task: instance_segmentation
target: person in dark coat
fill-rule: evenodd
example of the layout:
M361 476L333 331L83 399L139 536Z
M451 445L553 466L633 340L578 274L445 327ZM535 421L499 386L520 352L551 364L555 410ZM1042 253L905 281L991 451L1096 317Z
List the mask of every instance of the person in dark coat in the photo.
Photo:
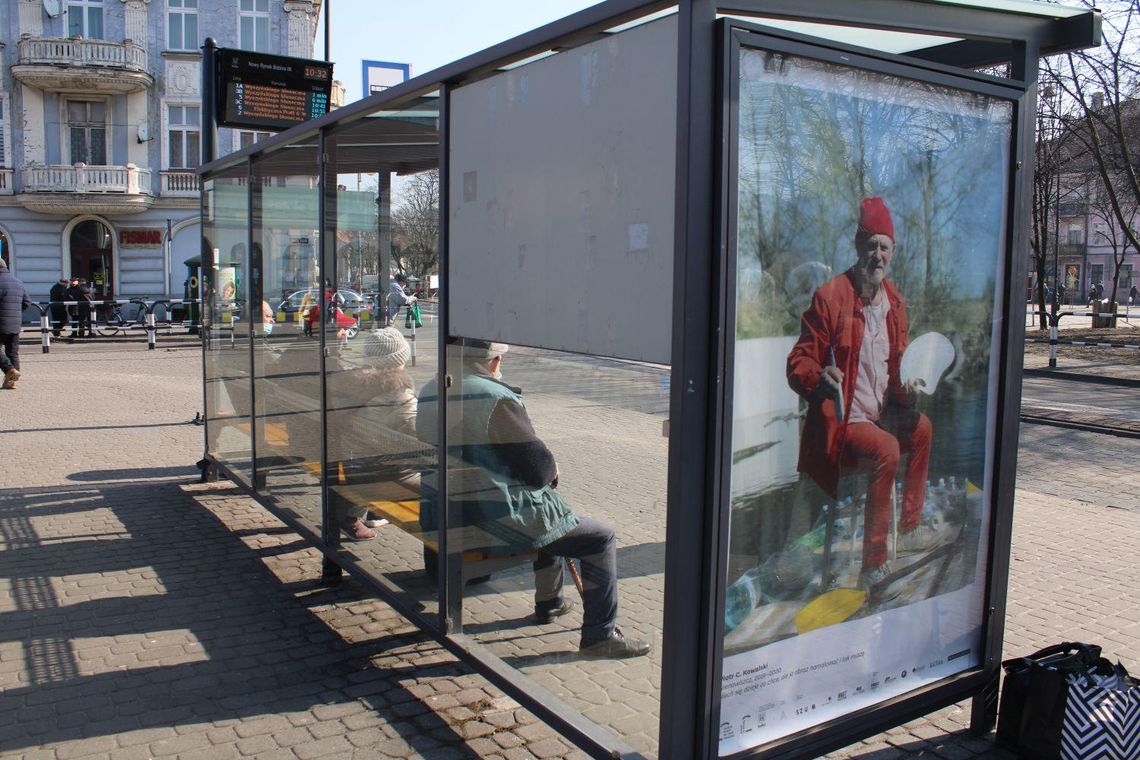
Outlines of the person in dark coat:
M19 343L23 310L30 306L31 301L21 281L14 276L8 269L7 263L0 259L0 369L3 373L2 389L15 389L20 376Z
M69 288L69 299L78 302L77 323L77 337L84 337L86 331L87 338L92 336L91 322L92 304L94 298L92 289L85 279L80 278L73 281L73 285Z
M68 279L61 278L50 288L49 295L51 303L49 307L51 321L53 325L52 331L54 337L58 338L63 327L68 326L68 314L67 307L61 302L68 301Z

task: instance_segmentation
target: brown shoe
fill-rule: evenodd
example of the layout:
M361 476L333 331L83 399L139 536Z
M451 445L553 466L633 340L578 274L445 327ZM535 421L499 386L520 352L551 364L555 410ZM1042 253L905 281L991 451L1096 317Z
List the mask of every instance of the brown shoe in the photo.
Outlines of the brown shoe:
M358 518L349 525L342 528L342 531L349 540L358 541L370 540L376 537L376 532L366 526L362 519Z
M4 379L2 385L0 385L3 389L14 389L20 376L20 370L13 368L4 373Z

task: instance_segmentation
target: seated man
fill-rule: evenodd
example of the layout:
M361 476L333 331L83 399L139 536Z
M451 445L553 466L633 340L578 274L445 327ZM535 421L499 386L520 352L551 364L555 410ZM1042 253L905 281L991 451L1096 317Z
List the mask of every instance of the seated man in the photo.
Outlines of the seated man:
M463 524L449 530L449 539L459 542L462 550L488 550L504 554L539 551L535 563L535 619L543 624L570 611L573 603L563 598L564 557L578 559L582 562L584 615L579 653L591 657L618 658L644 656L651 650L647 641L626 638L617 627L616 540L613 528L595 519L577 516L556 490L559 472L552 454L535 433L522 401L521 390L502 382L500 370L507 345L482 341L467 341L463 350L463 373L452 386L447 416L451 446L447 461L462 460L464 465L448 468L448 492L453 505L461 510ZM434 378L421 389L416 425L418 438L433 445L438 439L438 385ZM425 476L422 487L420 520L424 530L436 530L438 502L433 477Z
M842 466L869 471L860 585L869 588L884 580L891 572L887 562L887 540L890 528L892 494L902 452L910 454L904 477L898 544L899 552L920 551L938 538L918 530L924 501L932 432L930 420L914 409L915 387L904 387L900 380L900 363L909 341L906 303L886 274L894 253L894 228L890 212L880 197L863 199L859 223L855 234L856 264L817 289L801 321L801 334L787 359L787 376L791 388L809 403L802 436L798 469L810 476L835 499Z

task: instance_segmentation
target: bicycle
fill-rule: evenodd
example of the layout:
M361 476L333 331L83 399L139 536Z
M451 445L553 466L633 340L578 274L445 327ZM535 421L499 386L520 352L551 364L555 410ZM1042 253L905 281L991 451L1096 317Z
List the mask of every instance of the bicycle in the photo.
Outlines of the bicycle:
M113 337L118 335L120 331L128 335L134 330L145 329L146 325L146 305L138 301L130 301L131 304L138 306L133 319L129 319L124 316L121 304L114 304L111 308L111 313L104 319L96 319L95 330L103 337Z

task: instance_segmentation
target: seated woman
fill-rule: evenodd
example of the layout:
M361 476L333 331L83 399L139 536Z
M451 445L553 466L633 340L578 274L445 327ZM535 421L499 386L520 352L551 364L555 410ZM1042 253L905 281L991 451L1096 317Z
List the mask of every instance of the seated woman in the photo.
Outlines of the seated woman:
M330 464L337 463L354 468L363 463L368 469L368 482L397 483L407 493L405 498L418 498L420 483L419 468L411 461L416 440L415 433L417 401L412 380L405 368L410 352L409 344L395 327L369 331L362 343L362 358L359 364L344 367L328 375L329 418L328 429L328 453ZM365 507L338 497L334 503L342 531L350 540L367 540L375 537L375 531L369 526Z

